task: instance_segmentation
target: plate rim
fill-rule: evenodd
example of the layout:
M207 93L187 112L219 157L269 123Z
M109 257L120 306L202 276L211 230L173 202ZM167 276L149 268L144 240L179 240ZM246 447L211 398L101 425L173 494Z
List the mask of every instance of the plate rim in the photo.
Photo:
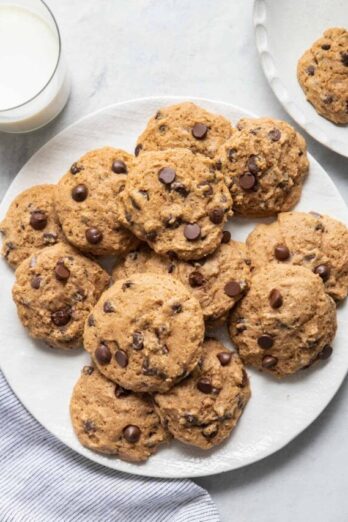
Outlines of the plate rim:
M340 139L333 139L329 137L326 131L320 124L314 123L314 127L320 129L319 137L312 129L313 123L310 118L305 115L301 108L293 99L287 87L285 86L278 73L275 60L269 45L267 27L267 4L266 0L254 0L252 19L253 19L254 33L256 46L260 60L261 66L268 83L274 94L285 110L297 124L311 136L315 140L330 150L335 152L344 157L348 157L348 148L346 143ZM301 115L302 121L298 118L298 114Z
M59 437L38 420L27 405L27 401L20 398L12 387L10 380L7 376L0 360L0 368L11 390L27 412L32 417L45 429L60 442L71 450L93 462L118 472L124 472L139 476L164 479L185 479L216 475L249 466L266 458L271 455L277 453L303 432L322 414L336 394L341 386L348 372L348 364L345 372L340 379L336 383L335 391L331 396L325 397L321 410L308 417L300 431L293 435L284 438L281 443L274 449L265 450L258 458L252 457L240 464L223 469L206 471L202 470L192 471L188 474L179 470L170 472L163 476L163 472L147 471L140 466L117 458L117 468L108 466L106 462L101 462L93 458L94 452L80 445L78 449ZM51 138L31 156L18 172L5 193L0 204L0 208L2 211L8 194L15 187L17 178L24 168L43 150L51 144L51 142L63 134L69 129L79 124L85 120L109 109L135 103L143 103L149 101L159 100L159 103L180 101L205 102L209 104L223 105L227 108L241 112L253 118L259 117L254 113L239 106L229 103L202 97L159 95L158 96L142 97L109 104L92 112L73 122ZM309 152L308 155L311 163L316 164L325 174L327 182L331 185L332 189L336 196L343 204L348 211L347 207L342 197L333 181L324 168ZM133 469L128 469L130 465Z

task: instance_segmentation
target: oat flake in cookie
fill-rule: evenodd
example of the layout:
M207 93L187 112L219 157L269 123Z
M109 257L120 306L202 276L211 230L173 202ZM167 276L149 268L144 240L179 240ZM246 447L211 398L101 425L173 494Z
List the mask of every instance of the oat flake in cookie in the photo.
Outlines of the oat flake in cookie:
M4 219L0 224L0 231L3 236L2 254L11 266L15 268L26 258L36 251L59 242L64 242L65 239L54 208L53 201L55 186L46 184L34 186L26 190L17 196L11 204Z
M305 52L298 62L297 73L298 80L305 94L307 99L314 107L318 113L327 119L337 124L348 124L348 31L343 28L331 28L326 30L321 38L314 42L310 49Z
M67 173L58 181L55 197L56 210L66 236L71 243L81 251L96 255L125 254L137 244L136 238L117 221L116 216L120 193L124 187L133 156L122 150L109 147L105 147L87 153L70 167Z
M307 213L299 212L279 213L276 223L262 224L256 226L247 239L248 254L254 269L260 269L268 263L283 263L304 266L320 277L324 283L326 292L337 301L344 299L347 295L348 289L348 229L344 224L333 218L314 212Z
M209 449L219 444L228 437L238 421L250 397L249 381L241 360L237 354L228 350L218 340L211 339L204 341L202 358L200 363L189 377L164 394L155 394L154 399L157 411L163 423L175 438L185 443L205 449Z
M81 443L89 449L106 454L116 455L125 460L139 462L147 460L157 449L158 445L168 441L169 436L162 426L159 419L149 398L135 394L124 389L108 380L93 366L86 366L74 388L70 405L71 419L76 434Z
M198 259L213 252L221 242L224 224L231 213L231 198L221 173L215 167L212 161L200 155L195 155L187 149L173 149L164 151L145 152L135 160L129 172L125 189L120 196L121 205L119 219L127 227L140 239L145 241L159 254L175 253L181 259Z
M228 312L243 295L247 292L250 278L250 273L245 244L235 241L229 240L220 245L213 254L194 262L187 262L156 254L146 246L128 254L126 258L117 265L113 272L113 279L130 278L134 273L145 272L151 272L170 275L180 280L200 303L207 326L216 326L223 323L226 318Z
M84 335L84 345L101 372L108 378L124 387L140 392L166 391L193 370L201 356L204 327L203 315L199 303L180 282L171 277L149 274L135 274L128 279L119 280L103 294L87 320Z
M321 279L304 267L281 264L277 265L267 265L253 276L248 294L233 310L229 319L229 330L232 341L237 348L244 363L281 378L307 368L320 359L327 359L332 353L331 345L336 331L336 309L334 301L326 293Z
M19 318L32 337L43 341L53 348L67 349L81 347L84 323L88 314L109 282L109 276L98 264L82 256L70 246L62 244L58 244L42 250L23 261L16 270L16 279L13 289L13 298L16 304Z
M144 151L160 150L176 148L188 148L194 153L200 153L213 159L218 149L232 134L234 130L229 121L222 116L214 114L190 102L186 102L179 104L161 108L149 121L146 128L137 141L135 153L140 154Z
M242 118L237 125L237 130L227 142L220 148L216 158L221 164L221 171L230 190L233 201L233 209L236 213L248 217L258 217L275 215L279 212L290 210L298 201L300 197L304 180L307 174L309 165L306 152L306 145L302 136L290 125L286 122L269 118L250 119Z

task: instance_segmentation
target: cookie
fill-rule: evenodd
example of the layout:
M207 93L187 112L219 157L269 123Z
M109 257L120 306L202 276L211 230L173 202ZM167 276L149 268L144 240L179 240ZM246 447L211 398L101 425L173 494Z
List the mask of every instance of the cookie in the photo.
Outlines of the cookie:
M224 322L229 311L235 304L247 291L250 274L245 244L230 239L229 234L226 230L225 237L228 243L222 243L214 253L198 261L192 262L186 262L164 256L160 256L145 246L128 254L126 258L116 266L113 272L114 280L131 277L135 273L148 272L171 275L180 280L200 303L207 326L216 326Z
M55 186L46 184L34 186L19 194L13 201L10 206L4 219L0 224L0 231L3 235L3 239L2 254L10 265L15 268L25 259L36 251L41 249L47 246L51 246L59 242L64 242L65 239L54 208L53 201Z
M189 149L194 153L199 153L211 158L214 157L218 149L232 134L234 130L230 122L225 118L219 115L214 114L190 102L186 102L162 108L150 119L145 130L138 138L135 152L136 156L144 151L162 150L176 148L185 148Z
M198 259L211 253L217 248L221 241L224 223L231 214L231 197L220 172L215 170L211 161L201 155L195 155L187 149L173 149L164 151L144 152L134 162L129 172L125 189L120 196L119 220L140 239L145 241L159 254L175 253L180 259Z
M141 462L146 460L155 452L160 444L168 441L169 436L162 426L151 402L150 398L132 393L109 381L93 366L85 366L79 379L75 385L71 399L70 408L72 422L74 430L81 444L90 449L105 454L116 455L122 459L134 462Z
M344 224L330 217L316 213L290 212L279 214L277 221L271 224L261 224L255 227L247 239L248 252L253 268L258 269L272 262L284 264L302 265L321 277L324 283L326 292L337 301L344 299L348 292L348 229Z
M334 338L336 329L336 309L334 301L326 293L321 279L304 267L274 264L257 271L252 279L249 292L231 313L228 326L231 338L245 364L253 366L259 370L266 371L280 378L293 374L312 365L316 360L328 358L332 352L331 344Z
M298 80L308 100L319 114L332 122L339 124L348 124L348 31L343 28L330 28L324 32L323 36L313 43L313 44L303 55L298 62L297 71Z
M237 130L231 137L220 149L216 157L231 193L233 201L233 209L236 213L248 217L258 217L275 215L279 212L290 210L298 201L300 197L304 180L307 174L309 165L306 152L306 144L302 136L296 132L294 128L286 122L269 118L248 119L243 117L237 125Z
M251 395L248 378L242 363L238 355L228 350L218 341L214 339L209 339L204 342L201 362L192 374L165 394L155 394L154 399L156 410L160 417L163 424L175 438L185 443L205 449L209 449L219 444L228 437L238 421Z
M33 338L45 341L50 347L65 349L76 348L82 345L83 328L86 318L109 282L109 276L97 263L80 255L69 245L59 244L43 249L23 261L16 270L16 279L13 289L13 298L16 304L19 317L21 321Z
M134 274L130 279L118 281L104 293L87 320L84 335L84 347L91 355L100 371L108 378L126 388L139 392L166 391L193 370L200 358L204 333L203 315L199 303L186 289L181 283L172 277L150 274Z
M109 147L105 147L87 153L82 158L72 165L68 172L58 181L55 197L56 210L66 236L71 243L81 251L96 255L125 254L136 246L137 242L136 238L117 221L116 216L120 193L124 187L133 157L125 151Z

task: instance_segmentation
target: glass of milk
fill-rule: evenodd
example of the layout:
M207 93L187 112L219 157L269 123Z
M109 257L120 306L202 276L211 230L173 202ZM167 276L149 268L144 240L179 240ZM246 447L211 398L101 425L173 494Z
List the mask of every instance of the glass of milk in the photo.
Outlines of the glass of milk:
M52 13L46 4L40 0L0 0L0 131L13 133L28 132L43 126L55 118L61 111L68 100L70 89L70 84L66 68L62 57L61 40L58 25Z

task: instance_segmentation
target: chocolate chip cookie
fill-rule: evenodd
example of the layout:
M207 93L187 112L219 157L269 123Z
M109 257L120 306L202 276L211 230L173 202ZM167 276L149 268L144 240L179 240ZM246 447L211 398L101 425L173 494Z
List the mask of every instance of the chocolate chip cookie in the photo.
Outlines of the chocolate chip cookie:
M72 423L76 434L81 443L89 449L106 454L116 455L122 459L135 462L146 461L157 449L158 445L167 441L169 436L161 424L150 399L145 396L138 395L124 389L108 380L93 366L87 366L83 368L82 373L74 388L70 405Z
M216 157L231 193L233 201L233 209L236 213L248 217L258 217L275 215L279 212L290 210L298 201L300 197L304 180L307 174L309 165L306 152L306 144L302 136L290 125L286 122L269 118L248 119L244 118L237 123L237 130L225 144L220 148Z
M134 162L129 172L125 189L120 195L119 220L140 239L145 241L159 254L175 253L181 259L198 259L212 253L221 242L224 224L231 213L231 198L221 173L215 169L212 161L200 155L195 155L187 149L173 149L162 151L144 152Z
M65 349L81 347L84 324L86 318L109 282L109 275L96 263L80 255L70 245L58 244L41 250L23 261L16 270L16 279L13 289L13 298L17 306L17 310L20 320L33 338L45 341L50 347Z
M193 370L200 358L204 333L204 324L202 311L198 302L179 281L170 277L149 273L147 274L135 274L128 279L121 279L105 292L91 313L86 323L84 337L84 348L90 353L98 368L106 377L122 386L139 392L166 391Z
M164 394L155 394L154 399L156 410L160 417L163 424L175 438L185 443L205 449L209 449L219 444L228 437L238 421L251 395L248 378L242 363L238 355L228 350L218 341L214 339L204 341L202 358L200 363L189 377Z
M259 270L253 276L248 294L232 312L229 321L229 330L232 341L237 348L244 363L270 373L280 378L306 368L319 359L327 359L332 353L331 345L336 331L336 309L334 301L326 293L321 279L302 266L273 265Z
M348 124L348 31L343 28L330 28L324 32L323 36L313 43L310 49L305 52L298 62L297 73L298 80L308 100L319 114L329 120L337 124Z
M234 130L230 122L222 116L214 114L190 102L186 102L162 108L150 119L145 130L138 139L135 151L136 156L144 151L162 150L174 148L185 148L190 149L194 153L200 153L213 159L218 149L232 134Z
M249 260L247 259L246 248L244 244L230 239L230 234L226 231L224 235L224 241L213 254L198 261L187 262L164 256L160 256L145 246L128 254L126 258L116 266L113 272L114 280L130 278L134 273L151 272L158 274L168 274L180 280L192 293L200 303L207 326L217 326L225 321L228 312L242 296L246 293L250 276Z
M105 147L87 153L70 167L69 171L58 181L55 197L56 210L66 236L71 243L81 251L96 255L125 254L137 244L136 238L117 221L116 216L120 193L124 188L128 173L133 157L125 151L109 147Z
M348 292L348 229L344 224L330 217L316 213L290 212L279 214L276 222L267 225L263 224L256 226L247 239L248 252L253 268L258 269L271 262L298 265L302 265L321 277L324 283L326 292L337 301L344 299Z
M65 239L54 208L53 201L55 186L46 184L34 186L26 190L17 196L11 204L4 219L0 224L0 231L3 235L3 239L2 254L11 266L15 268L27 257L37 251L47 246L51 246L59 242L64 242Z

